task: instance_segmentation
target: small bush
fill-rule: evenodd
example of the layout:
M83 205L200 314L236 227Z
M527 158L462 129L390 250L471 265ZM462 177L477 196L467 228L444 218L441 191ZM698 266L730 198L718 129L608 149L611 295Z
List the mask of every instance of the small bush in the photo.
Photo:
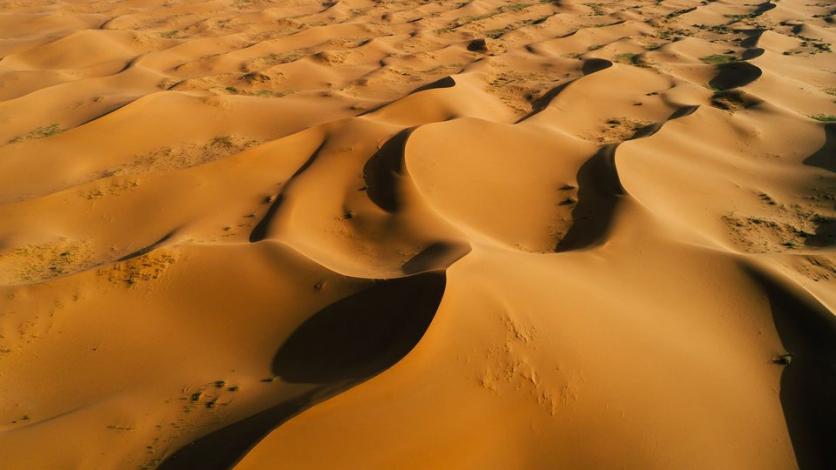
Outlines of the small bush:
M715 65L730 63L736 61L736 58L732 56L723 54L716 54L712 55L706 56L700 59L703 63Z
M826 114L816 114L809 116L813 119L823 122L836 122L836 115Z

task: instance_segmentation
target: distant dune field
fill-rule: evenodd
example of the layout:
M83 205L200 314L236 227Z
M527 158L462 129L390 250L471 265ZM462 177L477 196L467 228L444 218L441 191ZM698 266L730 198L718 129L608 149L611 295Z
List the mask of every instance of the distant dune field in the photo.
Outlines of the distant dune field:
M836 4L828 0L595 0L440 0L0 0L0 470L118 469L439 469L836 470L836 197Z

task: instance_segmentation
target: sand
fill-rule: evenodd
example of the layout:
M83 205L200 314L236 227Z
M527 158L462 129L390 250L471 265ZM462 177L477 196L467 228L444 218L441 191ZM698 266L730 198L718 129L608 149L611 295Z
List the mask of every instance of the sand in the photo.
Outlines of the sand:
M300 0L0 0L0 466L4 469L336 469L836 469L836 71L833 3L823 0L532 1Z

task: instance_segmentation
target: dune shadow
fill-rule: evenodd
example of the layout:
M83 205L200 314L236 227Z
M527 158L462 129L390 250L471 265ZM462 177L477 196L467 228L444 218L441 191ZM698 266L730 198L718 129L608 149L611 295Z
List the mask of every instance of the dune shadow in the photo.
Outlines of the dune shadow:
M157 470L224 470L232 468L253 447L271 431L281 424L305 409L333 394L321 387L293 399L282 403L206 435L188 444L166 458L159 466Z
M541 96L532 102L532 110L528 113L516 121L515 124L521 123L544 110L555 98L571 84L575 80L570 80L555 87L549 90Z
M371 287L333 303L313 315L296 329L279 348L272 362L272 371L286 383L316 384L312 390L208 434L179 449L164 460L159 468L163 470L218 470L231 468L266 435L289 419L316 404L382 372L399 361L415 347L429 326L440 304L446 285L446 274L442 271L434 271L397 279L375 281Z
M146 246L128 254L118 259L119 262L125 261L142 256L151 252L161 246L166 242L174 235L175 231L170 231L162 237L156 241Z
M434 270L445 269L466 255L471 251L471 246L465 243L443 242L436 242L431 244L402 265L402 271L406 274L415 274Z
M249 236L249 242L254 243L260 241L266 238L272 225L273 225L278 212L285 200L285 193L292 185L295 179L309 168L319 156L327 143L327 137L300 167L299 167L274 197L272 202L265 213L254 227Z
M429 90L455 87L456 84L455 79L450 76L446 76L435 81L420 86L414 89L405 95L406 96ZM381 103L373 107L358 114L358 117L369 115L379 111L402 98L404 97L399 97L398 99Z
M741 46L747 48L752 48L757 46L760 39L766 29L762 28L754 28L747 30L743 30L739 31L746 36L740 43Z
M447 279L443 272L427 272L404 278L376 281L372 287L334 303L314 315L293 332L277 352L273 361L273 372L284 381L291 383L331 383L348 380L353 381L369 377L393 365L404 356L417 344L430 324L440 303Z
M592 74L608 68L614 64L610 61L605 59L596 58L592 58L584 61L581 69L583 74L586 75Z
M363 173L367 194L370 200L382 209L391 213L397 211L401 205L400 197L398 193L398 179L402 175L404 150L408 137L415 128L408 128L400 132L390 139L373 155L369 159L364 166Z
M770 1L765 2L758 4L756 8L750 15L750 17L756 17L761 15L777 7L778 6Z
M581 166L577 174L578 188L578 201L572 212L573 223L566 235L558 243L554 251L561 252L585 248L595 245L604 239L611 225L613 216L619 199L624 193L615 165L614 157L617 144L604 146Z
M532 110L528 113L516 121L515 124L518 124L530 118L546 109L551 102L570 85L578 79L574 79L563 83L552 88L532 102ZM581 68L582 72L584 76L609 68L614 64L610 61L605 59L592 58L584 61Z
M746 268L747 272L761 285L767 295L777 332L790 358L781 376L780 387L780 399L797 462L801 470L822 470L836 468L836 390L836 316L812 297L798 294L780 282L752 268Z
M664 121L653 123L637 128L632 135L626 140L634 140L649 137L655 134L663 128L665 123L671 120L677 119L691 115L699 108L699 105L680 106L666 119Z
M742 56L742 60L750 60L759 57L765 53L765 49L755 47L754 48L750 48L743 51Z
M820 149L803 161L804 164L824 169L832 172L836 172L836 124L827 122L824 126L825 134L825 142Z
M717 73L713 79L709 81L709 85L713 88L719 90L726 90L745 86L759 78L762 74L762 70L758 67L748 62L730 62L732 63L721 64L717 66Z
M822 216L815 216L814 220L815 228L814 233L805 235L805 245L815 247L827 247L836 246L836 219Z
M409 93L409 95L423 91L433 89L450 88L456 85L455 79L450 76L446 76L442 78L430 83L420 86Z

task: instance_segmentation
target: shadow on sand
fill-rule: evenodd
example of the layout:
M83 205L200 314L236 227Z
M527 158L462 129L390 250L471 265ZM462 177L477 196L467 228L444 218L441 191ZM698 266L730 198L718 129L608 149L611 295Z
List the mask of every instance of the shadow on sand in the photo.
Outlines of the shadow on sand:
M811 297L797 292L778 281L752 268L746 268L747 272L764 290L768 297L777 332L790 358L781 376L780 389L780 399L797 462L801 470L822 470L836 468L836 388L836 318L827 308Z
M371 287L335 302L313 315L295 330L276 352L272 365L273 372L286 383L316 384L315 389L206 435L180 449L166 458L159 468L163 470L186 469L217 470L231 468L260 440L279 425L308 408L382 372L396 363L414 348L429 326L441 301L446 285L446 274L440 270L392 280L375 281Z

